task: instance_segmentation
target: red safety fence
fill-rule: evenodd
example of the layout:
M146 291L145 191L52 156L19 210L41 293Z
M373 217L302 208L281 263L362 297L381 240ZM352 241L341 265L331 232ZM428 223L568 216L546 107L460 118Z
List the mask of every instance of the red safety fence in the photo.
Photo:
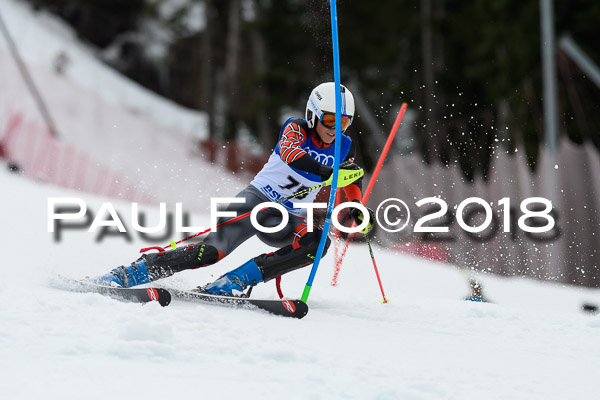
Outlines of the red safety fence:
M94 159L84 152L75 148L71 145L60 141L51 135L49 131L36 123L25 119L21 114L16 112L9 115L8 122L0 137L0 147L3 151L5 157L12 163L17 165L24 175L33 179L63 187L104 196L145 203L152 203L149 197L118 173L113 171L109 167Z

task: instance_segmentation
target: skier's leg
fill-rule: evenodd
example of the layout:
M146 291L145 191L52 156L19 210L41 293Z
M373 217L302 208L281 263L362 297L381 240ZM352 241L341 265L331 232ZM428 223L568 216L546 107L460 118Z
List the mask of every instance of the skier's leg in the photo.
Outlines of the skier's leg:
M115 285L123 287L130 287L151 282L155 280L167 277L187 269L194 269L213 264L219 261L245 241L256 233L248 217L219 228L216 232L212 232L200 243L164 252L145 254L130 265L117 267L107 274L93 279L97 283L107 285ZM252 210L254 206L267 200L256 188L249 186L235 196L247 199L244 203L232 203L228 206L227 211L233 211L240 215ZM266 210L258 214L258 220L265 226L276 226L272 220L273 210ZM225 222L222 218L218 223Z
M114 269L107 274L93 279L96 283L107 285L115 285L123 287L131 287L147 283L170 276L178 272L189 269L194 269L213 264L220 260L224 255L216 248L212 245L200 242L199 243L164 252L146 254L142 255L139 259L127 266L121 266Z
M249 216L221 227L214 232L210 232L204 240L204 243L210 244L217 248L226 255L230 254L239 246L251 237L258 234L261 239L260 234L252 224ZM250 185L243 190L236 197L245 199L245 203L230 203L225 211L234 212L238 216L245 214L253 210L255 206L261 203L270 201L256 188ZM268 227L278 226L281 221L281 214L276 210L270 208L257 213L257 221L261 226ZM217 225L227 221L230 217L222 218L217 219ZM281 233L275 236L282 237ZM281 245L273 247L281 247ZM288 240L285 244L289 243Z
M272 253L265 253L250 260L236 269L227 273L214 282L200 289L211 294L231 295L233 290L242 291L249 286L253 286L261 282L266 282L284 274L313 263L321 235L322 230L317 230L307 233L305 224L296 227L294 239L291 244L287 245ZM328 237L324 251L324 255L330 244L330 240Z
M300 237L295 237L293 242L289 245L283 247L272 253L266 253L254 258L255 261L263 273L263 281L267 282L279 276L311 264L314 262L323 230L316 229L312 232L303 233ZM328 237L323 252L324 257L332 241ZM305 229L305 226L300 226L299 229Z

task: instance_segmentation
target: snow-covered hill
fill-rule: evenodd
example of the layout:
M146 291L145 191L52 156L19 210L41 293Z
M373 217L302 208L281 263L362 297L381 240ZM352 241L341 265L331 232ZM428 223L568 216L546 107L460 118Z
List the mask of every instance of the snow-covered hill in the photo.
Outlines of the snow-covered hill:
M58 273L74 277L99 274L137 257L137 249L146 245L133 233L131 244L118 237L109 237L96 244L95 235L84 231L65 231L59 243L47 231L47 197L81 195L7 174L5 165L0 163L0 240L2 251L0 298L0 392L5 399L66 399L197 398L452 399L478 398L495 399L595 399L600 391L598 372L600 365L600 317L581 313L582 302L600 303L600 292L521 279L479 275L486 294L495 304L472 303L461 300L469 291L463 275L452 266L437 264L375 248L378 265L390 303L383 306L366 247L359 244L351 246L336 289L329 285L333 269L331 253L322 262L309 300L310 312L303 320L290 320L261 312L176 302L167 307L123 303L100 295L64 292L52 287L51 280ZM268 248L252 239L216 267L186 272L161 282L165 286L189 288L206 282ZM283 289L288 296L300 296L309 271L305 269L284 276ZM258 285L253 295L276 298L274 283ZM86 196L85 202L96 210L105 199ZM115 204L126 221L130 204ZM193 215L193 223L208 223L206 215ZM146 209L150 216L149 223L157 220L156 210Z
M26 174L35 178L84 191L155 204L162 202L184 202L190 209L207 200L206 187L241 188L239 175L233 176L220 165L213 165L197 141L208 138L207 116L203 113L186 109L153 93L120 75L96 59L91 49L81 44L73 31L57 18L42 12L34 12L28 3L11 0L0 0L0 12L25 64L51 115L58 132L57 137L49 137L39 109L12 56L4 35L0 35L0 144L8 156L25 170ZM62 69L55 64L62 56L68 60Z

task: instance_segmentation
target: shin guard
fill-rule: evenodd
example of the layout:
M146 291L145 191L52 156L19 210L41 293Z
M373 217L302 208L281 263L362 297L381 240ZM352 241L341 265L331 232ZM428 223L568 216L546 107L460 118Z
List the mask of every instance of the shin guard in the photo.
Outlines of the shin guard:
M284 274L313 263L318 249L321 231L308 232L295 243L281 248L273 253L263 254L254 258L254 260L261 270L263 274L263 280L266 282ZM323 255L325 255L332 240L328 238L325 246Z

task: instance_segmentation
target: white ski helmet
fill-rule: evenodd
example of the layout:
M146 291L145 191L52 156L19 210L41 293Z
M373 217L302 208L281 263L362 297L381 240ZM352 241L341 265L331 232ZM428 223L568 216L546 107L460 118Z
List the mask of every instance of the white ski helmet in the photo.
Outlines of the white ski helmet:
M313 89L307 103L305 117L309 128L315 127L318 120L322 120L324 114L329 113L335 115L336 111L335 96L335 82L327 82L319 85ZM349 126L352 121L355 111L354 99L352 93L344 86L340 84L341 94L341 111L343 117L349 117L350 119L343 131Z

